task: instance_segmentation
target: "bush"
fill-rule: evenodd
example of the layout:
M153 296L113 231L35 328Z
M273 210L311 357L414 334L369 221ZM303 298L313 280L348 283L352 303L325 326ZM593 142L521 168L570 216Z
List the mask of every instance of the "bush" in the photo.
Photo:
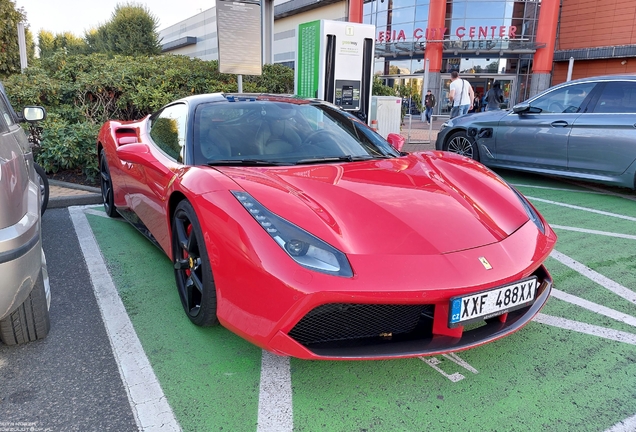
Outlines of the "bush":
M22 74L13 75L3 83L16 109L29 105L42 105L47 109L48 117L41 125L43 129L41 149L38 155L38 161L48 173L69 169L80 169L89 177L95 177L98 172L95 150L97 134L102 124L109 119L130 120L140 119L176 99L196 94L218 92L237 92L237 76L219 73L217 62L172 55L154 56L109 56L104 54L68 55L61 51L40 60ZM294 84L293 70L281 65L264 65L262 77L245 76L243 92L292 93Z
M96 138L100 125L87 122L71 123L53 112L41 125L43 129L41 147L37 154L36 160L47 172L54 173L60 170L73 169L81 169L84 175L91 179L97 178L98 172L97 160L95 154Z

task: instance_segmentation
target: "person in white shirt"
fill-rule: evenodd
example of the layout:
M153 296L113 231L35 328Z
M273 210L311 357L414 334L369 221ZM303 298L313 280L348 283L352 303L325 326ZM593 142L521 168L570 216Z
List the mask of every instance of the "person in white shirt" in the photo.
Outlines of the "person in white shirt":
M459 78L459 75L457 71L451 71L451 77L450 92L449 97L452 102L452 106L450 118L452 118L467 114L469 108L473 105L474 97L474 92L470 83L463 79Z

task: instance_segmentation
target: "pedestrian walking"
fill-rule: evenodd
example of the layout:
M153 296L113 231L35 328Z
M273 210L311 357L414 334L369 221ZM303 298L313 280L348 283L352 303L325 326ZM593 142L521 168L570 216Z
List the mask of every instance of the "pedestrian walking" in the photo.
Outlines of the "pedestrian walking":
M498 81L494 81L490 90L486 94L486 111L499 110L501 109L500 104L504 102L504 97L503 92Z
M471 112L477 113L481 111L481 98L479 93L475 91L475 95L473 103L471 110L468 111Z
M424 102L425 108L425 118L428 124L430 124L432 116L433 110L436 104L436 100L430 89L429 89L426 94Z
M450 118L454 118L463 115L467 114L469 107L473 106L474 96L474 92L470 83L463 79L459 78L459 73L456 71L451 71L451 78L449 98L452 102L452 106Z

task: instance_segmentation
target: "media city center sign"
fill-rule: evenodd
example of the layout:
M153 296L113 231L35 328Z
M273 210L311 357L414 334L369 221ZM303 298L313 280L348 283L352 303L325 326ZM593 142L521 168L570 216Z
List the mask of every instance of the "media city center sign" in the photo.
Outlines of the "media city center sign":
M454 32L454 36L461 41L465 38L474 39L489 39L502 38L514 39L516 36L517 26L510 26L504 25L496 26L472 26L467 28L462 26L457 27ZM411 40L418 41L423 38L427 41L436 41L443 40L448 29L445 26L440 28L425 28L427 29L418 28L414 29ZM407 36L404 30L387 30L378 32L376 39L377 43L399 42L407 40Z

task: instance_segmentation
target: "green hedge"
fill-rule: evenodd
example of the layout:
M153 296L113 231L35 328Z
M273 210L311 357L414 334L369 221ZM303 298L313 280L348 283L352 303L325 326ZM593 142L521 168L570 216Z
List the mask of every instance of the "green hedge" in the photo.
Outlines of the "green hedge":
M4 84L14 106L19 109L27 105L43 105L46 109L49 117L39 125L43 128L41 149L37 156L39 162L48 173L68 169L81 169L88 178L97 178L98 171L95 148L97 134L102 124L109 119L132 120L139 119L153 112L173 100L196 94L216 92L237 92L236 75L220 74L217 61L204 61L183 56L167 55L146 57L110 56L99 54L71 56L60 52L50 57L39 61L21 74L14 75L5 80ZM262 76L245 76L243 86L243 92L293 93L293 69L278 65L264 65Z

